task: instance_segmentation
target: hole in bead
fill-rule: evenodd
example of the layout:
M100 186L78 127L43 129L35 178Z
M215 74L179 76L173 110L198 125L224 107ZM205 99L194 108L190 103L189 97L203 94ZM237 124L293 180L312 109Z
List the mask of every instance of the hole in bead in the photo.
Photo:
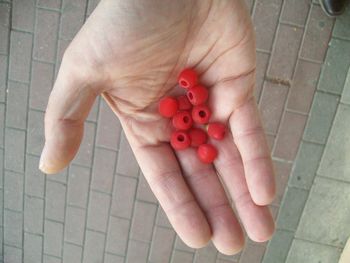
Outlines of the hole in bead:
M184 80L181 80L180 82L181 86L186 87L188 87L188 83Z
M189 123L190 120L188 116L184 116L183 119L184 123Z
M190 100L194 99L193 98L193 96L192 92L189 92L188 95Z
M185 139L183 135L178 135L177 139L179 140L177 141L183 142Z
M200 112L199 110L199 116L202 118L206 117L206 112L201 110Z

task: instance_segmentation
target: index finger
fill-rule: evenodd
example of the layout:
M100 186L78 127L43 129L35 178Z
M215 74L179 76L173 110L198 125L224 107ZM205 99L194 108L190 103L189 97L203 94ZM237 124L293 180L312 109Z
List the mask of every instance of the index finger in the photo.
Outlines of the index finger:
M235 109L229 119L232 135L241 155L248 188L254 202L259 205L266 205L271 203L275 195L275 186L273 166L270 153L262 125L260 119L260 117L254 97L251 98L251 99L241 106Z

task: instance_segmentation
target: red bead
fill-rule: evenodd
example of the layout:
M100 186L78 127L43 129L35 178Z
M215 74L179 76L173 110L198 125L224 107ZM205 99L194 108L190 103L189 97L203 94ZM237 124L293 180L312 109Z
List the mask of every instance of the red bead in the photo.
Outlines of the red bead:
M191 146L193 147L197 147L201 145L206 143L208 138L207 134L204 130L197 128L193 128L189 130L188 134L191 140Z
M179 110L190 110L192 108L192 104L191 103L188 99L186 95L182 95L178 97L177 98L179 106Z
M211 112L207 105L200 105L198 106L194 106L192 110L192 118L194 122L200 124L204 124L208 123L211 115Z
M193 121L190 113L186 111L180 111L174 115L172 121L173 125L176 129L183 130L187 130L192 127Z
M183 131L176 131L172 133L170 142L172 147L176 150L181 150L185 149L189 147L191 143L190 139L187 133Z
M176 99L172 97L164 97L166 98L162 98L159 102L158 109L159 112L163 117L170 118L176 114L178 110L178 106L179 107L177 99Z
M192 69L190 68L186 68L179 74L178 81L179 85L184 88L187 89L191 88L196 85L198 77L196 72Z
M187 92L187 96L192 105L198 105L203 104L207 101L208 97L208 91L205 87L201 85L197 85L192 88Z
M207 128L208 134L211 138L213 138L217 140L222 140L224 138L226 131L226 126L224 124L217 122L212 122L214 123L209 123Z
M209 144L203 144L198 147L197 154L200 160L204 163L212 163L216 158L218 154L218 153L215 147Z

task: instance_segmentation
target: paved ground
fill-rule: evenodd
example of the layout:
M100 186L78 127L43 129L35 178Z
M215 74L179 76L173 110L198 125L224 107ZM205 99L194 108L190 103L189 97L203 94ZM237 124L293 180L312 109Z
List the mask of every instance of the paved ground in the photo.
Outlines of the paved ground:
M289 185L279 217L277 234L266 250L266 245L249 242L241 254L231 257L220 255L212 246L196 251L185 246L175 234L142 176L117 120L102 100L98 101L89 116L82 148L70 167L59 175L46 177L37 170L39 157L43 143L43 118L48 96L64 50L98 1L94 0L0 0L0 210L1 262L12 263L23 262L66 263L75 262L186 263L260 263L284 262L292 263L313 262L306 257L323 251L322 258L330 258L329 263L338 256L346 235L340 224L327 234L319 231L317 225L311 227L320 214L330 223L337 219L341 223L349 219L348 214L336 217L336 213L348 199L349 166L345 162L346 152L350 151L340 138L350 139L345 131L349 114L350 88L346 88L341 96L350 60L349 33L345 18L338 20L333 31L333 37L329 50L327 45L331 38L334 21L323 14L319 5L308 0L248 0L257 33L257 53L258 57L257 96L267 132L277 172L278 197L271 208L276 216L288 181ZM334 75L332 66L336 63L338 72ZM293 176L288 179L294 163ZM350 75L347 82L350 87Z

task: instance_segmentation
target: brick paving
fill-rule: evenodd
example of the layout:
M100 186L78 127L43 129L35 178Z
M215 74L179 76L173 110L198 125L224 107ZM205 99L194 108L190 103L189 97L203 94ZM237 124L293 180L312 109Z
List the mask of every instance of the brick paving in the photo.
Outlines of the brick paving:
M293 255L303 247L302 241L295 241L293 232L298 229L298 218L290 217L288 210L281 210L279 220L285 229L278 230L266 253L266 243L260 244L248 241L245 249L240 254L229 257L218 253L212 245L199 250L189 248L176 236L139 169L117 119L102 100L97 100L86 122L85 133L81 149L71 165L58 175L46 177L41 174L37 167L43 143L43 118L48 97L64 51L76 33L97 4L99 0L0 0L0 208L1 262L28 262L59 263L81 262L182 263L190 262L211 263L260 263L284 262L286 253L291 249ZM323 151L317 145L325 143L334 117L341 91L337 85L333 85L332 68L323 64L326 58L332 63L342 56L341 49L350 50L349 43L350 36L342 18L335 25L333 33L336 38L328 50L328 44L331 37L334 21L323 14L318 3L307 0L247 0L256 29L258 62L256 95L265 125L277 173L278 195L271 208L274 215L278 213L288 180L291 186L285 196L292 196L290 204L301 216L313 178L303 169L294 169L293 174L298 172L302 182L289 177L298 152L300 142L304 136L297 159L316 153L311 163L304 163L305 169L317 169ZM340 71L337 84L345 81L348 72ZM269 252L282 244L288 251ZM317 251L316 247L308 244L311 251ZM319 89L312 104L315 88ZM322 190L322 179L316 193ZM344 102L349 101L349 95L344 95ZM331 250L326 256L331 256L335 251ZM288 262L298 262L288 258ZM310 109L312 117L308 120Z

